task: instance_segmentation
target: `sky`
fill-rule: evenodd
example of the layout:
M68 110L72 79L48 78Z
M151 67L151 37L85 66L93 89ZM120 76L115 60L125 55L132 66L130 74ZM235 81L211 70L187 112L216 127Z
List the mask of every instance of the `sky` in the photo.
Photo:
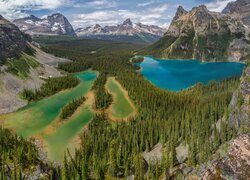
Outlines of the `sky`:
M161 26L162 27L167 27L170 23L175 13L178 6L182 5L186 10L190 10L194 7L203 4L207 6L209 10L220 12L231 0L0 0L0 14L10 20L27 16L31 14L40 17L59 12L66 16L74 28L81 27L85 27L90 25L99 24L103 26L108 25L115 25L121 23L126 19L129 18L135 23L140 22L144 24Z

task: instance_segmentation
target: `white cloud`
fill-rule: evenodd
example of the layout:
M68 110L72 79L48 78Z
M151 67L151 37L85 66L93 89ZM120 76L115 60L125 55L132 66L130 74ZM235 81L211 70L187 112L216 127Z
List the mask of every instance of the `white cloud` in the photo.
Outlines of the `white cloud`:
M166 26L167 21L169 20L169 16L167 16L167 11L170 5L166 4L158 4L160 5L153 7L155 8L148 8L144 10L136 11L120 9L121 10L103 10L80 14L73 17L73 19L72 23L74 27L84 27L95 24L108 25L115 25L124 21L125 19L130 18L134 22L141 22L145 24L164 26Z
M151 1L143 3L140 3L136 6L141 7L145 7L153 4L157 1L153 0L151 0Z
M217 0L210 2L206 4L205 4L210 11L220 12L225 8L228 3L232 1L233 0Z
M74 7L79 8L92 8L96 9L111 8L117 7L117 0L92 0L94 1L80 3L76 3L74 6Z
M117 17L118 12L116 11L97 11L95 12L94 12L83 14L76 15L73 21L73 24L79 26L83 26L95 24L114 24L118 23L119 20L116 18L113 17Z
M6 18L11 19L22 17L27 15L25 11L32 10L42 10L44 9L53 10L62 6L65 6L70 4L72 2L69 0L0 0L0 14L1 14L6 17Z

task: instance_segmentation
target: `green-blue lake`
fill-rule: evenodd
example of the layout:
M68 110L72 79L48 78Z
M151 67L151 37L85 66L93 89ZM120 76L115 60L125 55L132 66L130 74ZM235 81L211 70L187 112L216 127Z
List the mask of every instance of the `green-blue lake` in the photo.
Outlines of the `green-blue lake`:
M211 81L220 81L232 77L237 76L241 76L244 69L246 65L241 63L231 62L214 62L204 63L197 60L162 60L146 56L148 57L144 57L144 62L136 64L141 67L141 73L144 77L144 78L148 80L153 84L163 89L174 91L178 91L189 88L197 83L207 84Z
M63 123L57 123L60 112L63 107L74 99L79 97L84 96L89 92L93 84L97 77L98 73L93 71L88 71L80 73L73 74L80 79L80 83L77 87L60 92L52 96L43 99L37 102L33 102L24 108L12 113L3 115L0 116L0 120L3 120L6 127L13 129L20 135L26 138L33 136L38 136L43 138L44 142L48 149L49 157L52 160L62 160L64 151L68 146L71 140L73 140L76 136L92 118L94 113L92 112L91 107L86 106L81 108L80 112L70 118ZM53 131L48 133L48 127L52 127Z

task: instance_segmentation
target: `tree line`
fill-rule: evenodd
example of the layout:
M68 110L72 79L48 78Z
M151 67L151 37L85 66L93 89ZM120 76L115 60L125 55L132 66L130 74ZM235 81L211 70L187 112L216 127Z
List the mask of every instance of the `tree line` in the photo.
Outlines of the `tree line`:
M86 99L85 97L82 97L75 99L71 102L64 106L61 111L60 117L63 121L64 120L72 116L77 109L77 108L83 104Z
M110 106L113 100L112 95L106 91L108 90L105 89L105 85L107 81L107 74L105 73L100 73L98 77L94 83L92 87L93 90L95 94L95 108L99 110L106 109Z
M62 77L53 77L46 80L45 79L45 83L40 87L42 88L34 90L29 89L25 89L21 92L21 96L25 99L29 101L36 101L49 96L53 95L62 90L72 88L78 85L80 81L79 80L79 79L73 76L66 76Z

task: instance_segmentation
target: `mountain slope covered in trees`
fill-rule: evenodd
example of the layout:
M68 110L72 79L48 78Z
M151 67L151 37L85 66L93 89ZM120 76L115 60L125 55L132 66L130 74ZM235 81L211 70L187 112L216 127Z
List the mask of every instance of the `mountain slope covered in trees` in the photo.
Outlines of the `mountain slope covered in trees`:
M101 77L103 80L107 76L114 76L128 92L131 99L135 104L139 111L137 117L133 118L127 123L123 123L111 124L105 114L96 115L89 125L88 130L84 134L82 142L82 146L77 152L73 159L65 159L64 164L65 168L64 170L68 177L80 178L85 179L91 178L102 179L105 177L124 177L132 175L137 179L149 178L150 179L156 178L157 179L161 176L170 177L174 177L178 174L168 171L178 164L176 148L183 144L188 145L188 155L183 163L184 167L191 167L193 174L202 177L204 174L194 168L197 165L205 163L213 158L219 147L242 132L232 124L229 117L231 112L228 106L231 101L233 94L239 85L238 78L229 79L219 83L212 82L207 86L199 84L190 89L176 93L162 90L152 85L136 72L137 68L130 63L129 59L134 56L130 52L123 49L107 54L98 53L92 55L87 58L80 58L77 53L69 53L73 51L65 46L64 41L48 45L48 51L53 52L58 55L67 57L74 60L73 62L60 65L60 67L67 71L74 72L82 71L90 68L106 75ZM162 160L156 164L151 164L145 161L141 152L151 151L157 143L162 143ZM82 47L80 41L70 41L72 47L79 47L78 51L82 53ZM104 86L105 80L95 81L99 83L98 89ZM178 176L185 177L191 176L191 174L185 174L181 171ZM237 98L236 105L241 102ZM100 106L106 108L106 105ZM84 162L80 163L84 158Z

